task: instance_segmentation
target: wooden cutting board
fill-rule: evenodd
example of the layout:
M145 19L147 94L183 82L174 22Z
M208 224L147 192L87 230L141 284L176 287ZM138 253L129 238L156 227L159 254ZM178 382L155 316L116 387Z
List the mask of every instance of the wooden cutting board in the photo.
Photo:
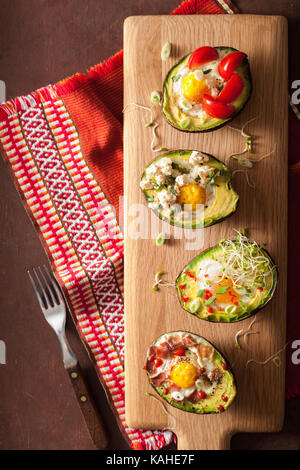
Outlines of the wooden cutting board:
M128 426L151 429L171 429L177 434L179 449L229 449L230 437L237 432L272 432L281 430L284 415L285 369L285 353L280 354L281 366L277 367L272 360L264 366L251 363L245 370L245 362L251 358L263 361L285 345L287 266L287 164L288 158L287 135L288 112L287 51L287 21L284 17L241 15L206 15L202 16L156 16L130 17L124 23L124 73L125 105L131 102L149 106L151 91L160 90L167 72L180 58L202 45L230 46L248 53L253 79L253 93L247 105L231 126L240 127L253 116L258 118L247 127L254 139L254 159L274 150L273 154L256 164L249 172L256 188L252 189L246 183L245 174L235 174L233 185L240 196L240 204L236 214L221 223L206 229L197 231L203 238L203 248L187 250L187 239L173 239L157 248L153 239L135 239L129 233L133 220L132 204L145 204L143 193L139 188L140 177L146 165L159 154L150 151L152 130L144 125L150 118L146 111L129 106L124 114L125 195L127 199L125 252L126 378L126 417ZM155 274L160 268L167 272L165 278L173 283L180 270L198 253L218 243L221 238L234 236L234 229L248 228L251 238L260 243L265 243L279 270L279 282L274 298L257 316L252 329L260 333L248 337L246 343L241 339L241 351L234 348L234 338L237 331L248 327L252 318L233 324L213 324L194 317L181 308L174 288L165 288L156 293L151 290ZM148 383L143 367L147 348L159 335L174 330L187 330L205 337L223 352L233 367L237 382L238 395L231 407L224 413L217 415L196 415L184 412L167 405L167 415L159 402L145 393L157 394ZM245 141L239 133L226 127L209 133L188 134L172 128L163 118L160 107L156 104L153 108L155 119L159 122L157 146L172 149L190 149L207 151L223 161L232 153L243 149ZM162 47L168 40L172 45L172 55L162 63L160 56ZM241 168L232 159L229 165L232 170ZM153 237L167 228L155 227ZM151 211L147 209L147 217L143 225L150 221Z

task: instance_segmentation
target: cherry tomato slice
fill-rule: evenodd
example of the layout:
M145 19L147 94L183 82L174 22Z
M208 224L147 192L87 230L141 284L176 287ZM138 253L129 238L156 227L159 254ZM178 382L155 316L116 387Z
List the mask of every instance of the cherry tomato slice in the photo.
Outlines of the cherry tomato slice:
M157 358L154 363L156 367L158 367L163 364L163 360L161 358Z
M218 101L222 101L224 103L232 103L241 93L244 87L244 83L242 79L238 74L234 73L229 79L220 93L217 97Z
M204 390L200 390L198 393L200 399L205 399L207 396L206 392Z
M196 49L190 56L188 62L188 66L190 70L192 70L210 61L218 59L219 55L217 50L215 48L207 46L206 46Z
M228 118L233 114L234 110L235 109L233 105L224 103L215 99L209 95L204 94L203 98L203 102L202 103L204 111L210 116L214 118L220 119L224 119Z
M177 350L173 351L173 355L178 356L185 356L185 349L183 348L178 348Z
M245 53L238 51L229 54L224 57L221 61L218 67L218 71L221 77L225 79L226 80L228 80L236 69L242 62L247 56Z

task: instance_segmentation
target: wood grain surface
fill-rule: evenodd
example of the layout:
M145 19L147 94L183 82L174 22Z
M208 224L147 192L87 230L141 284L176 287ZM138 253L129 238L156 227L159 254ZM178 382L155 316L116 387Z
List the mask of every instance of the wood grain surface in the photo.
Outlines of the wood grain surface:
M236 213L225 221L203 231L203 249L186 250L186 239L173 239L158 249L152 239L135 239L127 233L125 244L126 378L126 402L127 424L135 427L172 429L177 435L179 449L219 449L228 447L230 436L239 431L262 432L279 431L282 427L284 412L284 353L280 354L282 363L278 368L272 361L263 367L252 364L245 371L245 364L248 358L263 360L284 346L286 318L287 206L287 24L285 18L272 16L229 15L225 16L153 17L131 17L125 21L124 38L125 57L124 68L125 105L132 102L149 106L151 90L160 90L167 71L183 56L201 45L218 45L231 46L248 53L253 79L253 93L249 103L231 125L238 127L253 117L258 118L248 127L255 140L254 159L274 150L271 156L256 164L250 173L256 187L252 189L247 185L244 174L236 174L233 184L240 196L240 204ZM265 243L279 270L279 282L274 298L268 306L257 314L255 328L260 334L250 336L239 352L234 347L234 336L239 329L248 327L252 319L234 324L213 324L200 320L181 309L174 289L161 289L158 293L151 290L155 272L159 269L166 271L168 280L172 283L185 264L199 252L216 244L221 238L234 236L234 229L248 227L251 237L260 243ZM159 402L147 396L147 392L155 393L148 383L143 367L148 346L161 334L173 330L187 330L204 336L222 351L232 365L237 379L238 395L232 407L223 414L202 416L186 413L168 406L168 416ZM125 172L125 195L127 199L127 230L133 222L129 209L133 203L146 204L138 183L144 168L157 154L151 152L151 129L144 127L150 116L132 106L125 111L124 134ZM160 124L158 145L172 149L191 149L207 151L224 162L231 153L244 149L244 141L237 132L226 127L208 134L189 134L178 131L169 126L163 118L157 105L154 109L156 118ZM163 63L160 58L161 46L168 41L172 43L172 56ZM241 168L231 162L231 170Z

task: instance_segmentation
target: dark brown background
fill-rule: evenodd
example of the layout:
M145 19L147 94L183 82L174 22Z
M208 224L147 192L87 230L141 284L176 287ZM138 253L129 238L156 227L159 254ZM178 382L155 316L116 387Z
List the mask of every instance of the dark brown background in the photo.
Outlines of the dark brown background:
M0 338L7 343L7 364L0 367L0 449L93 449L62 364L58 343L53 333L43 319L26 276L26 269L46 262L44 251L18 196L4 163L0 158L0 259L1 293ZM178 0L87 0L0 0L0 77L7 85L7 98L28 93L37 88L57 81L76 72L83 71L106 58L122 48L122 31L123 21L127 16L145 14L167 14L179 4ZM232 449L300 449L300 397L287 401L284 430L278 434L242 434L232 437ZM300 0L236 0L235 5L244 13L279 14L289 18L290 82L300 78L300 64L298 60L298 52L300 23ZM85 350L77 335L73 323L68 321L68 334L71 344L83 367L106 425L112 449L127 449L128 447L119 430Z

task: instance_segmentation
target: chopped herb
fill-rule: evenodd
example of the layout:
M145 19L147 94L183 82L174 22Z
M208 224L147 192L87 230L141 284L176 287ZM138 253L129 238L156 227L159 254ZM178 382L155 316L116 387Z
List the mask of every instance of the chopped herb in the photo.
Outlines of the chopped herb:
M166 42L162 48L161 51L161 58L163 61L170 57L171 52L171 44L168 42Z
M181 74L177 74L177 75L172 77L173 82L177 82L181 77Z
M209 179L208 184L213 185L215 185L215 181L214 178L217 174L218 173L218 169L215 168L214 170L209 173L208 177Z
M211 281L209 280L205 280L205 283L208 285L212 284L211 283Z
M180 127L184 129L186 128L190 125L191 121L191 119L189 118L186 118L182 119L179 123Z
M242 308L243 312L247 312L248 309L246 304L245 304L241 301L238 302L238 303L241 308Z
M149 196L146 198L147 202L153 202L154 201L154 197L152 195L151 197Z
M151 102L154 103L159 103L161 99L160 94L159 92L155 91L154 90L151 94Z
M161 191L163 189L167 189L167 186L165 184L159 185L158 184L153 182L154 189L157 191Z
M169 183L172 185L174 185L176 179L172 176L169 176L168 179L169 179Z
M183 174L187 174L190 173L190 169L181 167L178 163L172 162L172 169L178 170L179 171Z
M216 294L223 294L227 292L227 290L231 287L227 286L223 286L219 288L216 292Z
M161 233L157 236L156 241L156 246L161 246L163 245L165 241L165 237L164 233Z
M170 192L175 196L177 196L177 193L174 187L175 186L171 186L170 188Z
M200 289L197 293L196 295L197 297L201 297L203 295L204 291L204 289Z
M216 297L211 297L203 303L205 304L203 305L207 306L213 303L216 299Z
M194 312L198 311L199 307L200 307L200 303L199 299L194 299L196 300L192 301L189 307L189 308L191 312L192 313L196 313Z

